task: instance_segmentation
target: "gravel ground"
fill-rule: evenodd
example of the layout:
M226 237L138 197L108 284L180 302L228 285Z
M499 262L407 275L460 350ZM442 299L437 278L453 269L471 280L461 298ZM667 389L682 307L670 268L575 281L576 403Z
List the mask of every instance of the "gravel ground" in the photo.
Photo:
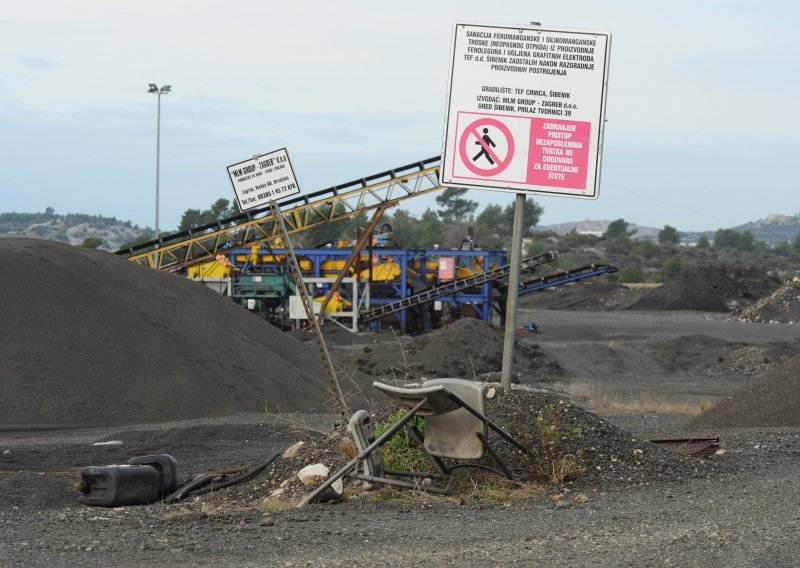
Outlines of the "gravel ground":
M344 501L295 509L291 500L268 498L308 459L342 460L345 437L333 435L334 417L320 413L329 400L314 350L184 279L141 269L111 255L52 244L3 240L0 254L15 271L0 271L3 293L23 301L6 302L7 320L0 333L0 566L418 566L423 564L613 566L795 566L800 555L800 397L795 386L798 326L729 320L722 313L542 310L533 294L520 307L518 322L537 321L543 335L519 334L515 378L529 391L515 399L506 392L489 404L490 416L505 420L535 444L528 428L541 408L565 400L561 421L581 431L563 442L568 451L583 455L584 476L547 486L516 488L504 502L477 504L467 496L441 498L408 491L388 496L356 494ZM250 482L171 504L96 509L80 505L73 484L84 466L123 463L134 456L169 452L178 460L182 481L211 470L252 466L301 439L306 442L297 458L281 458ZM422 375L495 373L496 362L483 369L475 364L497 360L498 331L465 322L446 331L412 339L412 366ZM403 363L404 352L371 336L362 343L343 335L333 340L337 360L347 359L355 392ZM687 289L693 298L748 300L754 291L733 286L737 281L693 278L649 309L680 308ZM724 452L704 459L686 458L649 444L646 439L719 435ZM731 401L710 422L676 411L718 400ZM622 290L610 290L607 306L632 306ZM582 301L569 300L573 308L591 305L592 288L580 287ZM295 480L284 487L289 495L300 486ZM623 414L608 401L626 402ZM765 417L784 417L766 428ZM564 301L560 292L540 297Z
M476 566L514 565L625 566L661 565L702 566L795 566L800 549L800 429L745 429L720 432L726 453L703 460L719 466L706 476L602 487L586 484L552 488L539 495L502 504L462 505L440 498L406 497L390 502L361 499L265 513L244 497L257 493L258 480L240 487L233 505L223 491L185 503L109 509L78 506L63 488L69 479L48 473L31 486L27 501L15 505L4 500L0 509L0 558L5 566L87 566L170 565L193 566L364 566L375 565L416 566L429 563ZM77 447L60 436L36 447L22 437L14 447L6 433L1 446L21 456L27 452L50 455L46 469L52 469ZM235 439L255 437L264 423L214 425L222 430L217 440L207 440L206 456L194 461L207 467L209 458ZM626 418L629 427L640 423L651 433L659 430L660 417ZM292 436L290 431L280 442L274 434L252 453L263 455L270 445L284 445ZM72 441L95 439L83 432L73 434ZM580 493L589 498L583 505L570 498ZM177 456L180 463L193 462L189 453ZM566 498L555 503L550 496L566 491ZM191 434L181 433L176 439L186 441ZM665 427L675 426L666 418Z

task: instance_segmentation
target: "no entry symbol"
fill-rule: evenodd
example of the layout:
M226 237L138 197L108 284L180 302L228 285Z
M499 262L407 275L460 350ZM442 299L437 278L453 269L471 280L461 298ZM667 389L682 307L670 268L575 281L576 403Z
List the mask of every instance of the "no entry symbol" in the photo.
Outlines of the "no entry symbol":
M493 118L485 117L474 121L467 126L462 133L459 143L459 152L462 162L472 173L484 177L492 176L500 173L508 167L514 155L514 139L508 127L502 122ZM501 158L496 151L500 136L504 137L506 149L505 155ZM474 142L468 146L468 142ZM485 163L488 167L482 167Z

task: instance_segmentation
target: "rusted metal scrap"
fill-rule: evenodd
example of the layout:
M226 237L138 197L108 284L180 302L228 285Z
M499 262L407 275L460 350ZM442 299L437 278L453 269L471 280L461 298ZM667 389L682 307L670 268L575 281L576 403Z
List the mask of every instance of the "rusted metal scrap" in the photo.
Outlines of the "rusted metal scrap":
M670 450L687 456L700 458L709 456L714 454L720 450L719 437L692 437L694 438L672 439L660 439L648 440L652 443L666 448Z

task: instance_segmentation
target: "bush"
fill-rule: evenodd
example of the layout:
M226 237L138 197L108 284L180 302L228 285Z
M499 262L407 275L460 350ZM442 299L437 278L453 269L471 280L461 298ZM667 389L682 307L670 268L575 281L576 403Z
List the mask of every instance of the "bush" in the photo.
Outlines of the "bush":
M685 263L681 255L675 254L666 260L663 264L659 272L659 281L665 282L669 280L681 272L682 272L685 267Z
M620 282L627 283L640 283L645 280L645 276L643 271L640 267L636 266L626 266L619 271L618 278Z

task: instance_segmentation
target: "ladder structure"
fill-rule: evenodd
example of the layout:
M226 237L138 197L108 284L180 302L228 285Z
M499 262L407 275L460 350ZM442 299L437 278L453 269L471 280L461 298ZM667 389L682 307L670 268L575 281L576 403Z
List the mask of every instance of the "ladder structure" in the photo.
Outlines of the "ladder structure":
M282 201L278 206L289 234L296 233L316 226L350 217L362 212L395 205L400 201L445 188L439 184L440 157L436 156L419 162L392 169L364 178ZM170 235L126 249L118 250L116 254L136 263L156 269L177 272L190 266L214 259L216 255L232 247L243 247L278 239L280 231L276 217L268 206Z
M358 320L365 323L396 312L429 302L437 298L451 294L509 276L511 265L507 265L465 278L460 279L435 287L427 289L397 301L378 306L362 313ZM529 271L540 265L554 261L559 257L557 251L550 251L539 255L521 260L520 268L523 271Z

